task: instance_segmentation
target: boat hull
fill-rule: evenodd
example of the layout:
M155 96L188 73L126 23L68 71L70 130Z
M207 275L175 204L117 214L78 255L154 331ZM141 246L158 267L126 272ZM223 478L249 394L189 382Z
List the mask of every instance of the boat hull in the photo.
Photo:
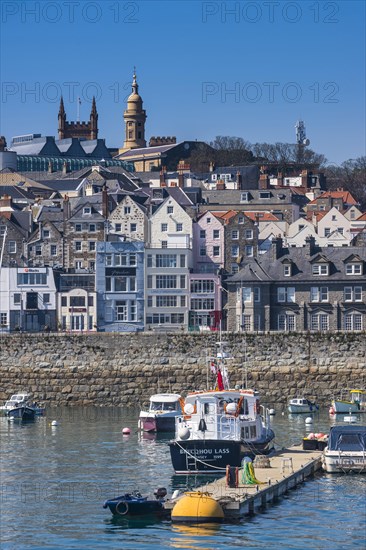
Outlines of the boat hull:
M175 428L176 416L161 414L152 416L151 414L148 416L144 416L140 415L139 420L139 425L140 429L146 432L174 432Z
M325 451L322 458L322 466L324 470L328 473L366 473L366 458L365 453L349 453L345 454L327 452Z
M288 405L288 409L289 413L294 414L308 413L312 413L316 411L317 407L314 405L290 405L292 404Z
M103 506L105 508L109 508L113 515L118 517L123 516L143 516L156 514L160 515L166 513L162 502L157 500L137 499L130 500L116 497L118 498L106 501Z
M173 441L169 443L172 464L176 474L204 473L209 474L221 473L225 470L227 465L234 467L240 467L243 457L248 457L253 458L257 455L265 455L270 454L273 450L273 442L274 435L272 431L264 441L246 443L245 441L221 440L203 440L181 441Z
M26 421L30 421L35 419L36 414L35 410L29 407L17 407L17 408L9 410L7 414L8 418L18 419Z

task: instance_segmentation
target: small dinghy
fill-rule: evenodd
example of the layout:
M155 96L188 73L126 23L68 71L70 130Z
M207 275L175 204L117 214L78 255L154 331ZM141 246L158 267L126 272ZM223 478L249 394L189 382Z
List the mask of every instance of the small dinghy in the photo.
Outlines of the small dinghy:
M109 508L114 516L137 516L156 515L154 514L163 515L167 513L167 512L164 506L164 497L166 496L167 492L165 488L159 488L154 493L155 499L150 499L147 497L143 497L140 492L136 491L122 495L112 499L106 500L103 505L103 508Z

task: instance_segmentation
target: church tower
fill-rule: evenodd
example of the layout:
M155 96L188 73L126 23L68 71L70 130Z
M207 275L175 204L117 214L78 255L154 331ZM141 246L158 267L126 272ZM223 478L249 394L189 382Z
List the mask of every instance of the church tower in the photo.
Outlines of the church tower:
M60 106L58 116L58 139L61 140L69 138L80 138L88 140L96 140L98 137L98 113L97 113L95 97L93 97L89 122L81 121L66 121L66 114L64 106L63 98L61 95Z
M123 148L118 151L121 153L127 150L146 147L145 132L146 111L143 108L143 102L141 97L138 93L138 86L136 78L136 71L133 73L132 92L128 98L127 103L127 108L124 112L125 130L125 139Z

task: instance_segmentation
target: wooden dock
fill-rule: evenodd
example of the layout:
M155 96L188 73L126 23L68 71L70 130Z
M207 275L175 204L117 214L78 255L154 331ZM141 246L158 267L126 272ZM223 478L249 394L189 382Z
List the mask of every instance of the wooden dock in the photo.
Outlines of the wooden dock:
M242 472L239 468L239 485L233 488L227 486L226 477L221 478L195 489L195 491L208 494L219 502L227 519L233 519L252 514L274 502L282 495L305 481L321 468L321 460L322 452L317 450L312 451L304 450L300 445L281 450L268 460L269 467L255 467L255 478L262 483L255 485L244 485L240 483ZM183 495L179 495L177 498L166 502L165 507L170 510Z

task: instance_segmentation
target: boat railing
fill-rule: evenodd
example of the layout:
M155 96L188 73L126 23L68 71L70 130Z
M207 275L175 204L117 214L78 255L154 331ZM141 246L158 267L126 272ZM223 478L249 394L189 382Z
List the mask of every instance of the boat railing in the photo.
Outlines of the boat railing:
M218 417L219 435L220 439L238 439L240 434L239 431L240 430L239 423L237 417L229 415L217 415Z

